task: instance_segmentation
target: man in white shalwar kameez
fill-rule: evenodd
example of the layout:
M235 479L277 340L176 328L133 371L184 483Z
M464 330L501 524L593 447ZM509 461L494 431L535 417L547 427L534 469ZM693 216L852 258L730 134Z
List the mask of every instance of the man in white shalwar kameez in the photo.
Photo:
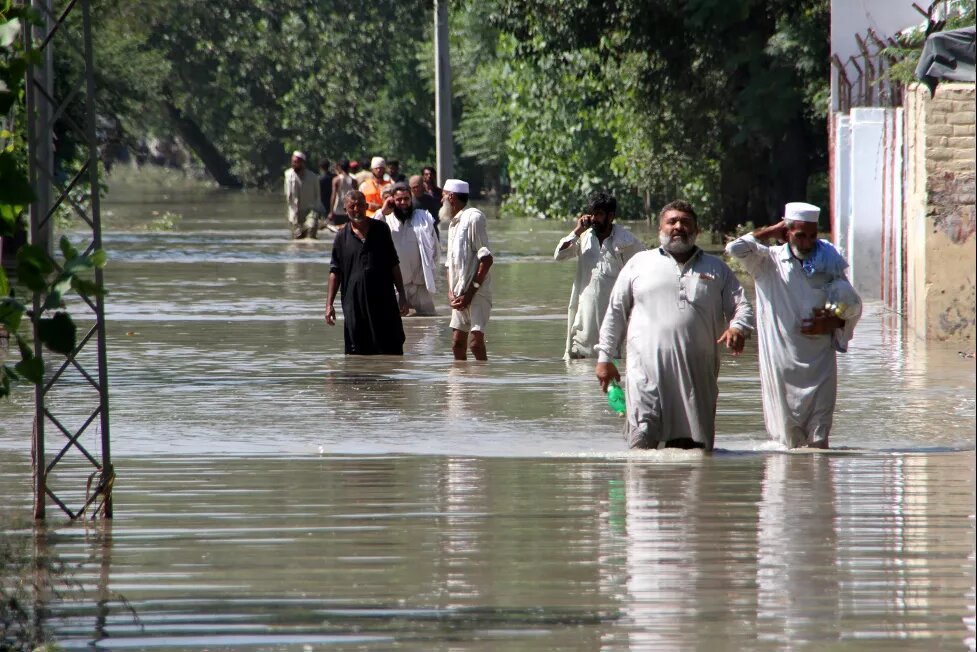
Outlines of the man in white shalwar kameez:
M384 202L381 209L374 214L374 219L383 219L390 228L397 254L408 305L416 316L435 316L434 295L436 291L435 274L438 268L439 248L434 231L434 220L427 210L413 208L413 199L409 187L401 181L390 186L392 194Z
M452 313L450 324L452 331L452 352L455 360L466 360L469 345L475 360L487 361L485 332L492 308L491 276L489 271L495 261L489 246L485 216L479 209L469 206L469 183L458 179L447 179L443 186L442 203L447 207L445 213L450 219L448 237L446 263L448 279L448 298Z
M616 213L616 198L599 190L590 197L586 213L579 218L573 232L558 243L554 256L556 260L577 259L577 267L568 310L567 337L564 359L591 358L595 353L594 348L598 341L600 325L609 301L611 290L622 268L635 253L644 250L643 244L627 229L613 223Z
M721 348L723 344L736 355L742 351L746 335L753 329L753 310L733 271L719 258L705 253L694 245L698 230L695 210L685 201L674 201L664 207L660 216L660 248L635 254L623 268L615 284L600 331L596 374L605 392L612 381L621 379L612 359L619 356L626 333L627 351L626 370L626 435L631 448L656 448L663 443L665 447L713 449Z
M293 239L317 238L317 213L324 212L321 202L319 180L317 175L305 167L306 157L302 151L295 151L292 156L291 166L285 173L284 188L288 213L287 218L292 231Z
M829 242L817 239L818 207L803 203L786 204L784 220L778 224L761 228L730 243L726 252L741 261L757 284L759 358L764 418L767 431L773 438L789 448L804 446L826 448L832 423L837 391L836 352L846 352L861 314L861 301L846 277L847 262ZM769 247L762 242L773 235L786 243Z

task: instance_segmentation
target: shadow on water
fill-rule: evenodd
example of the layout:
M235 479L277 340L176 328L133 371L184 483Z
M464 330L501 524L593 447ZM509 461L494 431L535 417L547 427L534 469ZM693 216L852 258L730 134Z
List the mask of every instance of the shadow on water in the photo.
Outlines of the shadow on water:
M763 433L755 343L741 357L722 360L716 453L624 450L621 419L609 410L588 361L561 361L572 267L549 260L568 223L492 219L488 227L497 255L488 364L452 362L447 317L407 319L404 358L351 359L343 355L342 327L328 328L322 318L330 242L289 243L279 197L260 193L201 193L156 188L144 196L165 198L166 206L114 191L108 199L108 307L116 518L113 523L56 525L47 546L70 567L85 589L51 604L58 642L66 649L237 650L241 649L620 650L779 650L805 646L836 649L974 647L975 542L974 363L951 350L917 345L881 307L871 305L848 354L839 357L840 389L831 452L779 451ZM14 510L30 504L28 441L33 406L28 392L17 391L0 418L0 494ZM70 377L51 399L69 429L88 415L74 406L87 389L83 378ZM174 231L134 230L153 210L179 213ZM70 494L75 470L69 462L59 487ZM139 617L136 622L119 596L126 596Z

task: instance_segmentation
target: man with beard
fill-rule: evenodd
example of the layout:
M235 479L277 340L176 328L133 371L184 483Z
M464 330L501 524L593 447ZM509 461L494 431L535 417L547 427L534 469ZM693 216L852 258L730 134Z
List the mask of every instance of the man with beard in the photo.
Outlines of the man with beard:
M375 155L371 161L372 176L365 179L359 186L359 191L363 193L367 202L367 209L366 213L367 217L372 217L376 211L380 209L383 203L382 196L382 190L392 182L386 172L386 162L384 158Z
M608 193L599 191L592 194L588 202L587 213L580 217L573 232L559 242L554 255L555 260L577 259L577 268L568 309L567 338L564 359L592 358L598 340L600 324L606 310L613 285L623 267L633 255L645 249L642 243L624 227L613 223L616 213L616 199Z
M714 442L721 344L737 355L743 350L745 336L753 327L753 310L732 270L720 258L706 254L694 244L699 231L693 206L684 201L672 201L660 213L660 248L635 254L618 275L600 331L596 374L604 392L612 381L621 380L612 359L619 357L626 332L627 353L626 396L626 435L630 448L646 449L659 447L712 450Z
M319 179L315 173L305 167L306 157L302 151L296 151L292 153L291 166L285 173L284 187L288 212L287 218L291 228L293 239L317 239L317 212L324 212L321 204Z
M397 254L388 226L384 221L368 219L365 214L367 201L360 191L350 191L343 201L350 222L338 232L333 243L325 318L330 327L335 325L336 317L334 305L337 290L341 290L344 321L345 354L350 355L403 355L404 333L401 318L408 310Z
M837 393L836 352L846 352L861 313L861 300L846 277L847 262L829 242L817 239L820 208L799 202L785 205L784 219L777 224L761 228L730 243L726 252L740 260L755 280L757 292L759 360L764 418L768 433L786 447L827 448ZM773 236L786 244L767 247L765 240Z
M422 209L427 211L433 218L433 229L436 237L440 240L440 234L438 221L438 217L442 206L440 201L436 199L430 194L424 191L423 181L421 175L413 175L408 180L409 188L413 197L413 207L416 209Z
M450 179L445 182L443 189L443 202L450 221L447 246L448 296L452 312L450 327L452 331L452 352L455 360L466 360L469 343L475 360L487 360L485 333L492 306L490 269L494 260L489 244L485 216L479 209L468 206L470 186L464 180Z
M416 316L430 316L435 314L433 297L436 291L435 278L439 248L434 232L433 218L426 210L413 208L411 192L406 184L399 182L390 187L393 193L384 203L381 209L374 215L374 219L384 220L390 229L399 260L399 265L408 304Z

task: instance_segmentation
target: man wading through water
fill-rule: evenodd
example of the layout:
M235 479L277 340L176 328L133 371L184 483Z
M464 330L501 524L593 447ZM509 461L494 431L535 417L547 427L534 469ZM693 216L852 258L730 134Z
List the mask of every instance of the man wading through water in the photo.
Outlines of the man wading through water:
M345 353L359 355L403 355L404 332L401 319L409 311L395 247L388 225L383 221L366 218L366 201L362 192L350 191L343 202L350 222L338 232L333 244L325 318L330 327L337 321L334 306L337 289L341 292L344 320Z
M660 248L635 254L621 271L614 286L600 330L596 375L605 392L611 381L621 379L612 359L620 356L626 333L627 352L626 398L626 435L631 448L647 449L664 447L713 449L721 344L737 355L743 350L745 336L753 329L753 310L733 271L719 258L705 253L694 244L699 231L693 206L684 201L674 201L664 207L660 215Z
M487 360L485 333L491 310L491 279L489 270L494 260L488 244L485 215L479 209L468 207L469 185L466 181L450 179L445 182L443 189L443 202L450 221L447 250L447 261L449 292L449 304L452 309L450 325L452 332L452 349L455 360L466 360L469 345L476 360Z

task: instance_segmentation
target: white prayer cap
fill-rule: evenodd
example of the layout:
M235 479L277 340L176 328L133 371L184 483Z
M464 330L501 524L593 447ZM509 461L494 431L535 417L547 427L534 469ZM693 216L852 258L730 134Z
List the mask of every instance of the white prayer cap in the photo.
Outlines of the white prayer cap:
M783 220L788 221L797 221L817 224L819 220L820 208L811 204L799 202L785 204Z
M370 167L373 169L380 167L386 167L386 163L383 157L376 156L372 158Z
M292 157L294 158L298 158L304 161L306 160L306 155L301 151L297 150L292 153Z
M469 184L464 181L456 179L449 179L444 182L443 187L442 187L444 191L461 194L469 194Z

